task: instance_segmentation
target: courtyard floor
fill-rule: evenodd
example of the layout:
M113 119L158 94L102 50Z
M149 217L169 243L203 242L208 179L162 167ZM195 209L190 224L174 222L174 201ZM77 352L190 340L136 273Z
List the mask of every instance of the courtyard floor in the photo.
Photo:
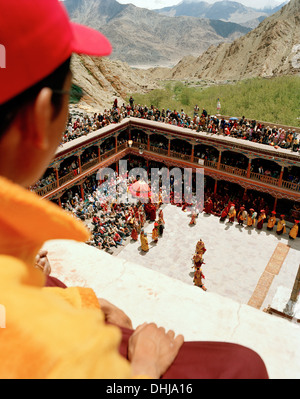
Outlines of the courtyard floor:
M165 229L163 235L156 245L152 240L151 234L153 227L153 223L149 223L145 228L145 232L148 233L149 252L145 253L141 249L140 241L135 242L129 238L124 246L120 247L116 256L175 278L193 286L193 266L192 257L195 252L196 243L201 238L204 242L207 250L204 256L204 263L202 270L205 277L204 283L209 292L213 292L232 299L242 304L248 304L253 295L260 292L259 282L264 279L266 269L274 262L278 264L275 253L281 253L280 249L284 251L274 273L271 277L271 281L262 282L264 290L260 293L262 309L270 305L279 285L292 290L300 262L300 239L292 240L288 238L289 227L283 236L277 236L275 232L268 232L265 227L260 231L255 228L241 227L236 223L220 222L219 218L212 215L200 214L195 225L189 226L190 213L182 211L180 207L169 205L164 205L163 210L165 222Z

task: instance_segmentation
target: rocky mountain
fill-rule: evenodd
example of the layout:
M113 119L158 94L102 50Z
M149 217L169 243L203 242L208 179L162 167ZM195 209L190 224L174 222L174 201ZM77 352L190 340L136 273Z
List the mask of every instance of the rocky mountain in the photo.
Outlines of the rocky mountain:
M177 5L155 10L157 12L164 15L173 17L184 16L191 16L199 18L215 19L223 21L236 23L248 27L255 28L267 17L280 10L287 2L287 1L279 6L272 9L257 9L245 6L237 2L224 0L215 2L216 3L211 4L204 1L189 0L185 0Z
M223 42L229 43L247 33L250 29L235 23L184 16L175 18L161 15L153 11L137 7L131 4L122 5L114 0L64 0L65 4L72 20L83 23L100 30L110 39L114 49L111 59L123 61L134 67L167 66L174 66L184 55L192 55L197 56L209 48L212 44L217 45Z
M106 108L111 108L115 97L121 103L126 102L127 94L131 92L145 92L157 88L157 84L149 75L146 71L131 69L128 64L118 61L111 60L108 58L100 58L94 57L73 55L72 60L73 83L82 89L84 93L79 106L87 111L96 112L101 112Z
M300 0L290 0L290 2L277 12L264 20L258 27L242 37L237 39L232 43L223 43L216 46L212 46L206 51L198 57L188 57L184 58L168 73L164 71L165 78L170 79L207 79L216 81L237 80L259 76L264 77L270 77L282 74L300 74Z
M267 77L283 74L300 74L300 0L292 0L276 13L267 18L255 29L230 43L222 43L211 46L201 54L197 56L192 55L185 57L173 68L161 68L142 69L132 68L126 63L108 58L99 58L73 56L72 67L74 75L74 83L82 88L85 94L81 102L81 107L87 110L100 111L111 106L114 99L118 98L120 102L125 102L128 93L137 92L144 92L157 88L158 80L207 80L208 84L229 81L234 81L258 76ZM131 19L128 19L127 31L120 33L126 52L131 41L130 35L132 24ZM85 17L90 16L90 22L99 24L99 19L94 17L94 8L87 8L94 0L85 1L86 11ZM118 8L113 8L109 11L118 15L124 11L124 6ZM114 6L119 7L119 3L110 0L106 2L107 6ZM167 25L159 29L165 29L165 36L173 33L168 31L171 27ZM109 20L108 13L102 15L104 23ZM76 2L81 4L83 0L67 0L72 2L75 8ZM187 35L182 37L182 41L194 40ZM134 7L133 11L138 12L142 9ZM181 56L180 49L175 52ZM151 35L145 37L151 40ZM94 5L100 0L95 0ZM136 41L141 37L137 36ZM145 52L150 51L145 48Z

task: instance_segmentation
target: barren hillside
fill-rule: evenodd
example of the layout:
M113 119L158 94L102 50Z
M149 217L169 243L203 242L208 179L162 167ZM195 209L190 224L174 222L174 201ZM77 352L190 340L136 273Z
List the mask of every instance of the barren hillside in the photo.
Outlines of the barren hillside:
M112 106L114 99L117 97L120 103L125 102L127 93L132 92L145 92L157 87L156 83L152 81L148 74L142 70L135 70L131 68L125 63L118 61L113 61L107 58L97 58L86 56L82 56L74 55L72 59L73 82L83 90L85 94L80 103L83 108L90 110L101 111Z
M250 31L250 29L235 23L184 16L174 18L161 15L153 11L135 6L131 4L122 5L115 0L65 0L64 2L73 21L85 24L101 31L108 37L112 44L114 50L110 58L123 61L134 67L173 66L185 55L198 55L209 48L212 44L216 45L222 42L230 42Z
M288 4L275 14L266 19L254 30L231 43L224 43L217 46L212 46L205 52L198 57L191 57L183 58L168 74L164 70L164 76L168 78L177 79L186 79L190 78L203 79L209 79L217 81L234 80L259 76L264 77L270 77L282 74L296 74L300 72L300 0L291 0Z

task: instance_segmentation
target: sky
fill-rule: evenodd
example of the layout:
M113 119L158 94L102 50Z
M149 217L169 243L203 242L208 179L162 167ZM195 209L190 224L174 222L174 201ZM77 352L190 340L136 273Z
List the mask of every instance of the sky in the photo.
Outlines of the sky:
M179 4L182 0L116 0L122 4L126 4L131 3L138 7L146 8L151 9L158 9L175 5ZM284 2L284 0L232 0L249 7L261 9L265 7L275 7L280 4ZM221 0L202 0L211 4L215 2Z

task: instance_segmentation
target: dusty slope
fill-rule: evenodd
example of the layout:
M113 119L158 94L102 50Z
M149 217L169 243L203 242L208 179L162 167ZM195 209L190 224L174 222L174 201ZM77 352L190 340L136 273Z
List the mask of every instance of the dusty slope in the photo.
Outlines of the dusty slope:
M114 0L66 0L65 3L72 19L76 22L86 24L103 32L110 40L114 49L111 58L126 62L132 66L174 66L183 56L192 54L196 56L209 48L212 44L216 45L222 42L230 42L248 32L250 29L235 23L184 16L174 18L161 15L153 11L135 6L131 4L122 5Z
M300 0L292 0L287 5L278 12L265 20L254 30L230 44L224 43L218 46L212 46L197 58L193 58L189 57L182 60L170 71L169 78L178 79L192 78L205 79L211 79L219 81L230 80L236 80L258 76L267 77L283 74L295 74L300 72Z
M85 56L80 56L74 55L72 59L72 69L74 77L73 82L84 90L86 94L81 101L81 105L86 109L101 111L106 108L110 108L116 97L121 103L126 101L126 95L130 92L144 92L157 87L155 82L151 80L145 72L132 69L125 63L118 61L113 61L107 58L96 58Z

